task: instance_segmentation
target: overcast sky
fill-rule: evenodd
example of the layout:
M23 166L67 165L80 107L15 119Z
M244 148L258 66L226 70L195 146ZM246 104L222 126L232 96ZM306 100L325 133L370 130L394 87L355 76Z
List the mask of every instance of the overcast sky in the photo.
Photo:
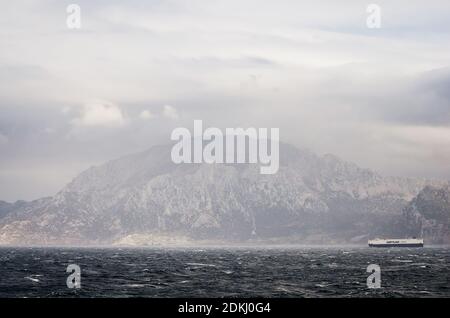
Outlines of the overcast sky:
M33 199L54 194L81 171L92 165L169 141L171 129L180 126L191 128L194 119L203 119L205 126L226 127L279 127L282 140L321 154L332 153L383 174L416 177L450 178L450 0L324 1L259 1L255 0L199 1L32 1L16 0L2 3L0 12L0 200ZM381 29L367 29L367 4L376 2L381 8ZM66 8L71 2L81 6L81 29L68 29Z

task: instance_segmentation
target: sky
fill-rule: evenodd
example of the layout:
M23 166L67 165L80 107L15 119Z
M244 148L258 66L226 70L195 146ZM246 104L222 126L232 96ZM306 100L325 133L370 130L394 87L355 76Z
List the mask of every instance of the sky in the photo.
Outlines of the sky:
M176 127L192 128L194 119L200 119L209 127L279 127L281 140L322 154L330 153L385 175L450 179L450 2L446 0L373 1L381 8L380 28L367 28L369 1L354 0L344 1L233 0L147 1L80 1L17 0L2 3L0 11L0 201L28 200L53 195L84 169L118 157L170 142L170 133ZM73 29L67 27L67 6L73 3L80 6L81 28Z

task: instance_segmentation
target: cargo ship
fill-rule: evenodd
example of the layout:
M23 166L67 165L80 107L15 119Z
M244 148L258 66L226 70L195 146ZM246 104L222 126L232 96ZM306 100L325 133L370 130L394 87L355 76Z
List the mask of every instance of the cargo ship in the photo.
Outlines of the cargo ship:
M373 240L369 240L368 243L369 247L423 247L424 245L424 240L415 238L409 239L380 239L378 238Z

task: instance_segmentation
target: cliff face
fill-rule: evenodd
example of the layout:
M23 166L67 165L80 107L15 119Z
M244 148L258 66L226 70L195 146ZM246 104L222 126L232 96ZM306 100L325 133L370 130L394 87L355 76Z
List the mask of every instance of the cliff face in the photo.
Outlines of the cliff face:
M274 241L278 243L365 243L369 237L388 235L394 232L396 221L402 218L402 209L428 184L442 184L424 180L384 177L330 155L322 156L284 144L280 144L280 169L276 175L263 175L259 174L259 165L241 164L186 164L174 165L170 158L171 145L154 147L147 151L108 162L100 166L91 168L83 172L55 196L28 203L14 209L0 219L0 244L33 245L55 244L59 245L110 244L118 242L145 244L148 237L152 243L159 240L168 241L205 240L212 240L216 242L245 241Z
M424 236L426 243L437 244L450 244L450 189L448 186L442 187L437 187L427 186L412 200L404 210L403 215L405 230L410 236Z

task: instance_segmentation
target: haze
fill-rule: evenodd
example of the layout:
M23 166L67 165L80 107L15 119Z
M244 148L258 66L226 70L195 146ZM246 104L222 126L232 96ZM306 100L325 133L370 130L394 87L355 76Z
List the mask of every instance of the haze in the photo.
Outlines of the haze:
M170 142L170 133L176 127L192 128L194 119L201 119L206 127L253 127L280 128L280 139L303 148L308 148L320 154L331 153L386 175L441 178L450 178L450 28L448 24L450 5L449 1L375 1L382 9L381 29L369 29L366 25L368 1L321 1L315 5L305 1L132 1L75 1L81 8L81 29L68 29L66 25L68 1L20 1L3 2L0 14L0 200L33 199L54 194L82 170L93 165L158 144Z

